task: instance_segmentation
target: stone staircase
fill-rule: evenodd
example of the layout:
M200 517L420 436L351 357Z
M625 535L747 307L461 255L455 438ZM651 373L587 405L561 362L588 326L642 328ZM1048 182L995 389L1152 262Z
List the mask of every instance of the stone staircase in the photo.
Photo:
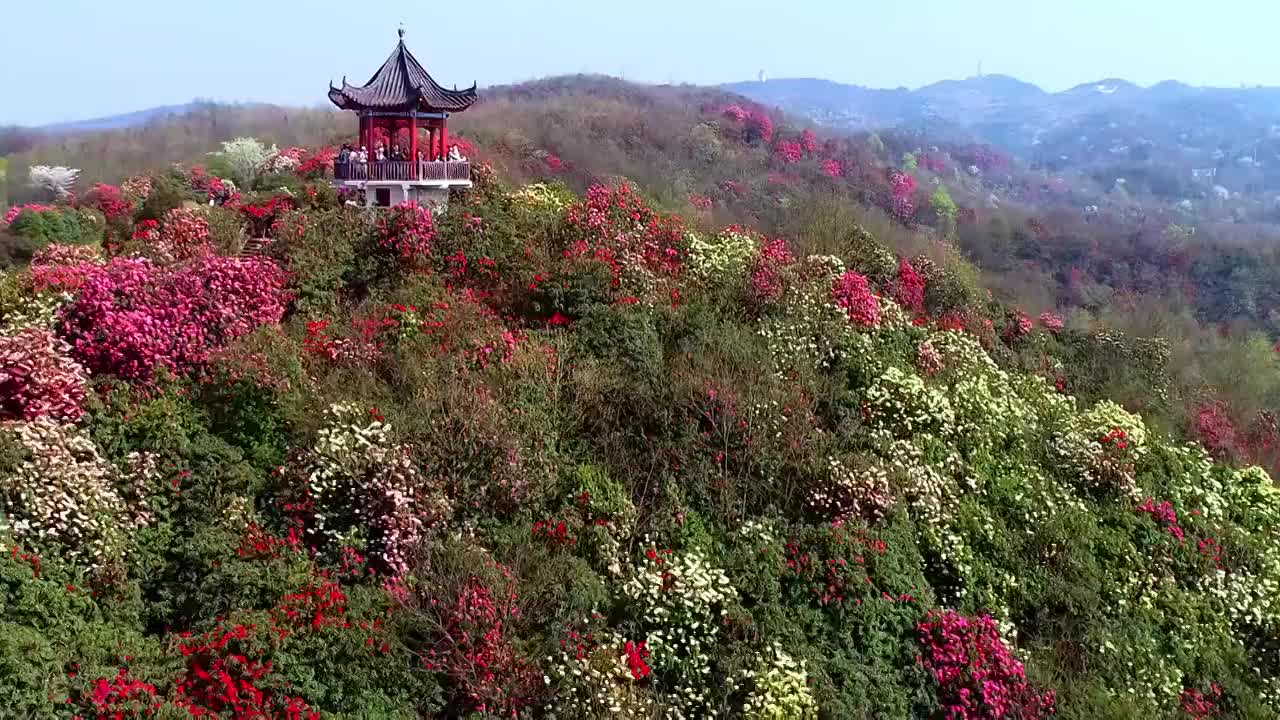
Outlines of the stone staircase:
M264 256L268 251L273 241L271 238L251 238L247 240L240 253L240 257L257 257Z

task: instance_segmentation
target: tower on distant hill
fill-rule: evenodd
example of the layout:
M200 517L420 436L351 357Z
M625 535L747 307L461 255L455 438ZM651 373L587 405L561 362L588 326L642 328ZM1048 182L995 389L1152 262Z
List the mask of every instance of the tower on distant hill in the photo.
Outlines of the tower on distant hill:
M758 73L758 80L761 84L766 82L766 76L765 72L762 68Z
M367 205L388 206L409 200L418 201L437 197L450 187L471 186L469 163L464 159L450 158L447 130L447 121L451 113L464 111L477 100L476 85L464 90L446 89L438 84L408 50L403 39L406 32L401 27L397 47L365 85L358 87L348 85L344 76L341 88L330 85L328 97L339 108L355 112L359 120L358 149L369 153L365 162L352 161L335 163L335 184L363 192ZM427 131L426 147L419 145L419 130Z

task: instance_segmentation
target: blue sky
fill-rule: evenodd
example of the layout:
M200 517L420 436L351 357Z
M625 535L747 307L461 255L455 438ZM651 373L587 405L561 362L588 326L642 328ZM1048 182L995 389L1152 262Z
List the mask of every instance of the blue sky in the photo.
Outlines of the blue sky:
M600 72L640 81L710 83L754 78L761 68L771 77L814 76L878 87L915 86L974 74L980 59L986 72L1012 74L1053 90L1116 75L1147 85L1168 78L1205 85L1280 84L1280 55L1273 51L1280 6L1275 0L1074 0L889 0L874 3L851 0L652 0L622 3L593 0L472 0L465 2L354 0L219 0L209 3L150 0L9 1L0 13L3 52L0 75L5 90L0 123L38 124L106 115L199 98L266 101L308 105L322 103L328 79L363 82L392 49L398 24L404 21L411 49L443 85L498 84L563 73Z

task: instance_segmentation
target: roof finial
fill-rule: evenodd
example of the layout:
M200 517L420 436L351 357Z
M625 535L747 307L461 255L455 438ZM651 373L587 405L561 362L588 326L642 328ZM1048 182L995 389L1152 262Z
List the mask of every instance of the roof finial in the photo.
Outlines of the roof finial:
M402 40L405 35L405 31L404 24L405 23L401 22L398 29L398 35Z

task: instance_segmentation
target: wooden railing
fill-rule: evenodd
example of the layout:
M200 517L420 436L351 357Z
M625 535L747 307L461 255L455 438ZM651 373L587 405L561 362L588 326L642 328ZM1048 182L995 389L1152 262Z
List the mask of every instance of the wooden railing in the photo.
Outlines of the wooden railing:
M465 181L470 179L470 164L466 161L395 161L382 161L334 163L335 179L350 181Z

